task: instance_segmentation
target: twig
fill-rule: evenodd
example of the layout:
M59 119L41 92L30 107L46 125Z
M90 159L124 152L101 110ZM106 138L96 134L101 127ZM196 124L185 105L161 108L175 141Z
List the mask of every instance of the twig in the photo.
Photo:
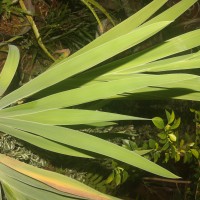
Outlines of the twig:
M189 184L192 182L190 181L179 180L171 179L162 178L148 177L144 177L143 180L146 181L153 181L164 182L173 183L178 184L176 183L181 184Z

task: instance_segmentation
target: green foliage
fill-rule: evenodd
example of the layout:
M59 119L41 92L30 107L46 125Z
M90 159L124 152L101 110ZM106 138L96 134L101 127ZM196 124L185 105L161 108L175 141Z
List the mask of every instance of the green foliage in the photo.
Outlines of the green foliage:
M177 130L179 127L181 123L181 119L180 118L176 119L174 111L171 112L171 113L166 110L166 115L167 121L165 125L164 123L164 119L160 118L161 117L156 117L152 119L153 122L156 127L162 131L157 134L157 138L156 140L150 139L149 142L149 147L154 149L153 155L154 159L154 163L155 161L156 163L161 156L161 154L164 154L164 162L168 163L167 162L171 159L174 159L177 163L181 158L183 158L184 163L191 163L191 161L195 159L199 159L200 150L198 146L198 142L197 139L198 135L196 134L194 141L191 141L192 137L193 136L189 136L189 134L185 133L185 135L181 135ZM193 110L193 112L198 113L198 112Z
M199 128L198 130L199 122L199 111L192 109L191 110L195 115L194 121L196 124L196 131L188 133L186 132L183 133L182 131L184 124L181 123L181 119L177 118L173 110L170 112L167 110L165 110L166 118L155 117L151 120L159 132L155 135L156 129L148 127L150 135L143 132L136 134L136 136L130 140L125 139L122 146L126 148L135 152L138 150L141 152L146 153L145 157L158 163L162 163L163 166L167 166L172 169L178 173L183 174L186 178L193 182L193 186L188 186L188 196L191 195L191 200L195 196L198 200L199 182L199 174L200 158L199 135ZM129 168L127 171L130 177L131 172ZM185 170L191 171L189 173L184 174ZM190 126L194 126L191 123ZM134 176L132 179L134 180ZM144 134L141 136L142 133Z
M199 62L199 52L172 57L175 54L191 49L200 45L199 37L200 30L195 30L168 40L157 46L119 60L104 63L110 58L126 50L143 42L163 29L188 9L197 0L184 0L160 14L148 20L167 0L155 0L137 13L69 57L58 62L46 71L14 91L0 99L0 131L6 133L44 149L66 155L87 158L108 157L157 175L169 178L180 178L167 170L145 158L136 152L131 151L107 141L75 129L71 125L83 124L96 126L96 123L104 126L113 121L122 120L141 120L141 118L98 111L77 108L81 104L90 103L97 100L118 98L130 94L141 95L146 92L150 94L167 90L166 97L170 97L193 100L198 99L200 94L198 84L200 77L196 75L179 73L167 73L165 63L172 64L175 70L182 69L180 63L187 62L187 67L196 68L196 62ZM80 198L88 198L93 199L98 198L97 192L77 183L72 188L72 181L50 172L36 169L0 155L1 171L0 176L4 189L9 197L10 191L19 199L23 196L22 191L26 190L25 199L29 194L38 195L40 184L48 184L48 188L41 195L40 199L44 199L45 192L50 196L53 187L57 191L51 195L53 200L57 193L62 200L61 192L64 183L65 191L71 199ZM161 131L158 135L158 142L150 141L154 149L154 161L158 159L162 151L168 151L169 155L177 161L180 159L180 154L175 145L179 140L176 130L181 120L175 119L175 114L166 111L167 124L160 117L156 123ZM110 183L117 185L121 184L127 177L122 167L117 167L113 169ZM198 156L193 147L188 150L193 157ZM9 62L18 63L19 57L13 57ZM173 93L174 88L177 92L177 87L182 89L182 93ZM98 193L104 199L113 199ZM23 181L16 179L20 174ZM13 48L9 49L12 53L17 50ZM8 171L12 167L12 177ZM22 104L16 103L25 98ZM159 74L164 70L167 74ZM55 182L62 188L56 187ZM7 71L9 66L5 65ZM170 60L166 57L171 56ZM77 187L81 190L76 191ZM31 184L27 185L31 180Z
M161 159L166 163L173 159L176 163L182 159L184 163L192 163L192 161L198 161L200 157L200 149L198 145L199 143L199 128L198 130L199 122L199 111L192 109L190 110L195 113L195 117L194 121L196 124L196 133L181 133L179 129L181 125L181 118L176 118L175 114L173 109L171 113L165 109L166 119L162 119L161 117L155 117L151 120L155 126L159 131L156 136L152 135L148 135L146 141L139 143L137 137L131 140L125 139L123 141L123 147L133 151L139 150L144 153L150 153L147 157L151 160L153 157L154 163ZM150 149L148 150L145 151L145 149Z
M109 184L111 183L115 185L113 186L119 186L119 185L124 183L127 180L128 176L129 176L127 171L120 167L116 167L109 176L106 180L106 183Z
M20 57L18 48L14 46L9 46L9 49L8 56L3 69L1 72L0 77L0 86L1 84L0 91L0 97L2 97L5 92L10 84L16 72L18 66L19 60ZM15 62L12 61L15 60Z
M85 183L90 186L102 192L109 193L111 193L116 192L119 187L124 183L125 183L129 176L128 170L130 169L127 166L123 165L121 165L117 162L113 160L108 159L101 163L104 167L106 167L103 172L99 171L87 173L86 177L85 178Z

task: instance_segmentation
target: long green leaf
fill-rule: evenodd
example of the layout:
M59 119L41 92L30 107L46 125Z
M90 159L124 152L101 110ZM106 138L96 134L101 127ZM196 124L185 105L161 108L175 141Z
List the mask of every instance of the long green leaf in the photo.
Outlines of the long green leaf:
M101 153L100 154L126 163L139 168L147 171L164 177L173 178L179 178L167 170L144 158L133 152L112 143L82 132L66 128L48 125L44 125L42 124L25 121L10 119L6 119L0 118L0 122L6 125L10 126L35 134L39 135L43 137L51 140L57 142L71 146L96 153Z
M117 25L110 30L94 40L94 41L90 43L84 47L74 54L71 56L73 57L78 55L84 52L92 49L102 44L103 43L108 42L113 39L128 33L136 28L146 21L148 19L160 8L168 1L166 0L154 0L146 6L140 10L132 16L125 20L121 23Z
M41 189L34 186L30 186L30 185L14 178L12 178L6 174L5 176L1 171L0 173L0 177L3 181L2 182L3 190L5 194L6 200L42 200L47 198L50 199L62 200L77 199L77 198L76 196L72 197L70 195L64 194L65 195L60 194L56 194L53 192L46 190L45 191ZM2 167L0 165L0 168L3 168L3 170L6 170ZM79 199L86 199L84 198L78 198ZM22 178L24 179L24 175Z
M133 74L131 73L152 72L167 71L174 70L195 69L199 68L199 64L200 60L197 53L180 56L159 60L165 57L191 49L195 47L200 46L200 39L199 41L200 34L200 30L196 30L191 32L178 36L167 41L159 45L152 49L152 48L143 52L137 53L139 54L129 56L124 58L99 67L97 68L81 74L74 78L68 79L65 83L66 85L77 86L81 84L90 84L94 83L98 81L107 81L122 78L121 74L125 75Z
M163 72L179 70L194 69L198 69L200 65L200 58L192 59L183 59L186 58L191 58L191 56L190 55L186 55L184 56L180 56L157 61L141 66L137 67L134 68L129 71L130 73L147 72ZM127 71L126 71L127 73L129 72Z
M173 20L177 18L179 16L185 11L192 5L197 1L195 0L190 0L192 1L185 0L178 3L166 11L157 16L145 23L145 25L148 24L154 23L159 21L168 19ZM104 68L100 67L99 69L95 70L94 71L95 74L98 74L98 71L101 71L101 74L106 68L106 72L111 68L112 70L113 66L117 71L117 67L122 65L125 64L125 68L129 69L129 67L134 66L135 69L139 71L140 69L139 70L140 65L150 62L153 60L148 60L148 58L152 58L148 55L146 56L147 60L147 62L146 61L144 57L144 63L139 63L139 65L138 69L136 68L137 64L135 67L135 58L140 57L141 54L137 54L139 55L133 55L119 61L116 61L103 67ZM160 52L165 52L168 54L168 50L170 49L157 49L158 51L155 53L159 56L160 54ZM196 44L195 45L190 47L189 49L194 47L199 46L199 41L198 36L196 40ZM178 48L179 46L184 47L182 38L181 37L181 42L180 44L176 44ZM179 37L175 38L176 42L179 42ZM182 50L178 52L180 52L188 49L181 48L183 49ZM156 59L159 59L163 57L161 55L160 58L159 57ZM91 77L91 73L87 74ZM191 38L194 42L194 38L191 37ZM167 55L163 56L165 57L169 55ZM133 64L132 62L129 62L133 60ZM132 69L133 71L134 73L134 69ZM189 40L188 43L190 43ZM173 49L173 48L171 49L172 51Z
M125 20L121 23L114 27L113 28L94 40L94 41L85 46L81 49L69 57L70 58L65 59L59 63L67 62L65 61L69 59L70 59L87 51L97 47L98 46L103 44L101 43L105 43L108 42L113 39L128 33L133 30L139 26L149 18L160 8L168 1L166 0L154 0L146 6L140 10L132 16Z
M80 199L101 200L99 199L106 200L117 199L117 198L106 195L99 192L81 183L63 175L37 168L18 161L1 154L0 155L0 178L3 182L3 183L7 185L11 188L11 193L13 190L15 195L19 195L17 200L23 200L20 198L40 200L49 199L61 200L72 199Z
M144 25L149 24L161 21L165 21L166 19L169 20L174 20L180 16L182 14L196 2L199 0L183 0L179 2L170 8L163 12L157 16L153 18L142 25Z
M83 71L90 68L95 65L123 51L143 41L153 35L167 26L170 22L161 22L136 29L126 34L102 44L93 49L83 53L77 56L67 60L63 63L59 63L55 66L44 73L40 75L17 90L16 90L0 100L0 109L1 109L18 100L33 94L52 85ZM102 53L109 49L108 52L102 54Z
M133 71L134 73L134 69L135 67L138 71L138 68L143 65L162 58L191 49L200 45L199 36L200 38L200 30L196 30L189 32L176 37L166 41L159 45L149 50L146 50L137 54L132 56L132 55L119 61L118 61L120 65L113 70L108 73L108 75L111 74L116 73L120 74L121 73L129 73Z
M145 88L149 86L159 86L165 84L176 84L183 81L188 80L197 80L198 76L194 75L184 74L180 74L158 75L147 75L141 74L136 77L132 78L131 76L128 78L106 82L100 82L96 84L91 85L75 89L58 93L53 95L48 96L44 98L24 104L1 110L0 112L0 116L4 115L4 113L12 113L18 115L18 114L36 112L44 110L59 108L68 107L85 103L101 99L111 98L117 95L125 93L131 93L140 89Z
M7 89L11 82L16 72L18 66L20 55L19 56L19 51L17 47L12 45L9 45L9 49L7 58L4 66L1 72L0 77L0 97L2 96Z
M78 157L91 158L95 158L93 157L95 156L90 153L85 151L81 151L80 149L73 148L69 146L54 142L43 137L38 136L27 132L22 130L19 130L11 126L9 126L0 123L0 131L1 131L19 139L27 142L34 145L39 147L43 149L58 153L62 154L67 155Z
M44 84L39 83L42 82L37 80L37 83L42 87L38 87L40 86L36 84L32 84L35 86L33 87L31 87L32 93L26 94L24 93L27 93L26 90L28 91L29 90L25 88L28 87L30 91L30 89L29 84L22 87L20 92L17 93L23 93L20 95L12 94L11 97L8 97L5 99L3 99L4 101L5 102L1 101L0 103L0 107L2 108L14 102L18 99L25 97L34 93L57 82L57 81L49 83L47 81L44 83L47 83L45 87L45 84ZM182 3L179 3L176 11L176 13L173 8L169 9L172 11L169 11L163 15L164 17L169 16L174 16L171 18L175 18L181 14L181 13L195 2L194 0L188 0L189 3L186 3L186 1L182 1ZM57 77L64 76L62 75L66 73L59 69L64 69L60 67L59 68L58 74L55 74L54 71L51 71L56 68L52 68L54 69L48 71L50 76L46 76L46 72L45 75L49 80L53 80L57 78ZM69 73L67 77L65 75L65 79L66 78L74 74L78 73L78 70L73 70L72 69L73 73ZM69 65L70 60L74 60L72 59L77 57L76 56L72 56L71 59L67 59ZM162 16L159 15L158 19L162 19ZM90 66L87 62L87 68L91 67ZM81 60L81 65L83 62L81 59L77 59L80 61ZM63 62L58 65L62 65L61 66L65 63ZM40 77L42 76L37 77L42 79L40 80L43 80L44 79ZM79 72L82 71L79 67ZM87 57L84 53L82 54L86 57ZM99 62L95 62L96 65ZM106 58L107 57L104 57L104 61ZM111 44L112 43L107 42L107 43ZM98 57L98 55L97 55L94 57ZM75 64L78 66L79 66L77 63ZM35 82L32 81L31 84ZM122 36L118 38L122 39L121 38ZM154 19L156 22L157 20L156 18L156 20ZM77 54L79 55L79 54L81 51ZM103 52L102 49L101 52ZM73 68L75 68L74 65ZM50 72L52 72L54 73L50 73ZM61 80L63 80L62 77ZM42 84L43 86L43 87L41 86ZM10 98L9 102L8 100ZM95 56L94 52L93 53ZM36 88L41 88L39 89ZM82 55L81 53L80 55ZM108 56L107 58L109 58ZM152 24L152 21L151 22ZM114 40L115 42L115 39ZM109 52L110 54L110 51ZM69 69L68 71L69 72ZM22 92L23 91L25 92Z
M123 148L93 136L67 128L43 124L43 123L52 124L58 124L67 123L59 119L61 123L56 122L57 117L70 116L58 109L81 104L101 99L113 98L120 95L139 94L150 89L151 93L172 90L178 86L186 92L179 96L188 96L187 90L191 93L199 94L199 88L194 84L199 83L199 77L194 75L184 74L161 75L129 74L133 67L141 66L177 53L198 46L199 31L194 31L178 37L172 39L158 46L146 51L141 52L133 56L128 57L117 62L116 69L110 72L103 71L105 79L98 79L98 82L90 85L82 85L82 87L58 93L46 97L38 100L8 108L4 108L20 99L36 93L67 78L71 77L93 67L111 57L145 40L169 24L168 19L173 20L177 17L196 1L194 0L184 0L136 29L142 23L157 9L165 2L163 1L154 9L151 7L151 14L146 14L142 20L135 18L137 14L131 19L136 21L133 25L126 29L120 30L127 22L127 21L112 30L92 43L65 60L60 62L50 69L30 82L14 92L0 100L0 130L9 133L9 130L14 136L23 138L25 134L24 140L34 139L33 144L37 146L37 136L42 147L41 138L59 145L77 150L85 151L85 155L81 156L87 156L87 152L91 152L110 157L159 175L166 177L177 178L175 175L138 155ZM60 146L54 146L54 150L63 151L67 154L67 149L55 149ZM55 123L47 119L47 114L53 119ZM77 119L80 122L80 117L71 121L75 124ZM194 60L198 60L198 52L195 59ZM160 1L154 1L151 6L157 2ZM40 112L42 118L38 118ZM177 44L181 45L179 50ZM196 65L193 60L191 64ZM29 138L29 135L36 136ZM177 42L177 38L182 40ZM128 21L130 25L132 21ZM94 75L99 77L99 74ZM52 117L55 113L55 118ZM32 122L28 120L37 121Z
M9 116L9 114L1 116L0 117L4 117L9 118L7 117L19 119L36 122L44 124L61 125L71 125L86 124L90 124L102 122L116 121L119 120L144 120L144 118L134 117L123 115L104 112L75 109L56 109L52 110L49 110L41 112L33 113L29 113L21 115L14 115Z
M169 84L165 87L148 87L136 90L126 95L119 95L116 97L121 98L127 98L137 100L153 100L157 99L157 100L176 99L187 100L196 101L200 101L200 92L198 91L196 91L192 88L194 87L198 88L199 84L199 80L197 78L190 86L185 84L183 87L183 84L180 88L180 85L172 84L171 85ZM187 88L183 88L186 87L187 85Z

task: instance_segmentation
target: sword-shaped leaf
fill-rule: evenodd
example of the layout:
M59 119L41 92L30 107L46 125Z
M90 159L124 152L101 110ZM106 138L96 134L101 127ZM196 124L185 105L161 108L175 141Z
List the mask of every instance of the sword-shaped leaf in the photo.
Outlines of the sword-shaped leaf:
M16 106L1 110L0 115L1 116L5 115L5 113L9 113L15 115L41 111L46 110L73 106L93 101L97 100L102 99L112 98L118 95L126 93L132 93L141 89L145 88L149 86L158 86L166 84L166 85L171 84L176 84L183 81L192 79L193 80L197 80L198 76L194 75L186 74L179 74L157 75L150 75L138 74L137 77L131 77L127 78L125 75L125 78L119 80L115 80L107 82L100 82L87 86L62 92L48 96L38 100Z
M148 25L141 28L138 28L123 35L113 39L81 54L68 59L64 62L56 64L56 65L32 80L13 92L9 94L0 100L0 109L1 109L23 98L33 94L39 91L59 82L76 74L86 70L115 55L145 40L164 28L172 21L168 22L164 21L165 22L160 22L153 24Z
M9 46L9 50L7 58L3 68L0 74L0 97L2 96L7 89L11 82L16 72L18 65L20 57L18 48L16 46L10 45Z
M12 115L7 114L6 116L0 116L0 118L2 117L17 119L35 122L52 125L70 125L87 124L91 124L96 123L113 121L122 120L146 120L143 118L135 117L117 114L110 113L106 112L95 111L76 109L52 109L54 110L41 111L43 112L30 113L19 115Z
M35 134L48 139L59 143L64 144L84 150L92 152L96 154L100 154L120 161L126 163L144 170L164 177L173 178L178 178L177 176L165 169L156 164L137 154L124 148L112 143L91 135L75 130L67 128L61 127L30 122L23 120L19 120L8 118L10 119L5 119L1 118L0 123L10 126L17 128L15 129L23 130L31 134Z
M26 164L8 157L4 155L0 154L0 178L3 184L3 187L7 197L9 197L8 200L36 200L53 199L57 200L76 199L83 200L81 199L100 200L116 200L119 198L112 197L101 193L77 181L63 175L37 168Z
M1 131L14 137L27 142L34 145L46 150L58 153L60 154L73 156L78 157L89 158L93 158L96 156L89 152L80 150L81 149L74 148L70 146L59 143L56 142L34 134L29 134L31 133L21 130L17 129L11 126L3 124L0 123L0 131Z

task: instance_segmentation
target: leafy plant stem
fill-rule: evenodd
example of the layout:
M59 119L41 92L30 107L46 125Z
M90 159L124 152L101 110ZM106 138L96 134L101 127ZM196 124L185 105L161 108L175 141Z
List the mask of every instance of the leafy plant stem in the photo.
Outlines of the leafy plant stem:
M94 10L90 4L90 3L85 0L81 0L81 2L85 4L92 13L96 19L98 24L99 24L100 29L103 33L103 26L99 18Z
M98 3L94 0L87 0L87 1L98 9L109 19L113 26L115 26L115 23L110 15L104 8L105 7L103 7Z
M54 61L55 61L55 58L52 56L43 43L39 32L37 27L34 21L32 16L30 15L26 15L26 17L30 24L32 28L37 40L39 45L46 55ZM26 7L23 1L24 0L19 0L19 3L22 9L26 12L28 12Z

